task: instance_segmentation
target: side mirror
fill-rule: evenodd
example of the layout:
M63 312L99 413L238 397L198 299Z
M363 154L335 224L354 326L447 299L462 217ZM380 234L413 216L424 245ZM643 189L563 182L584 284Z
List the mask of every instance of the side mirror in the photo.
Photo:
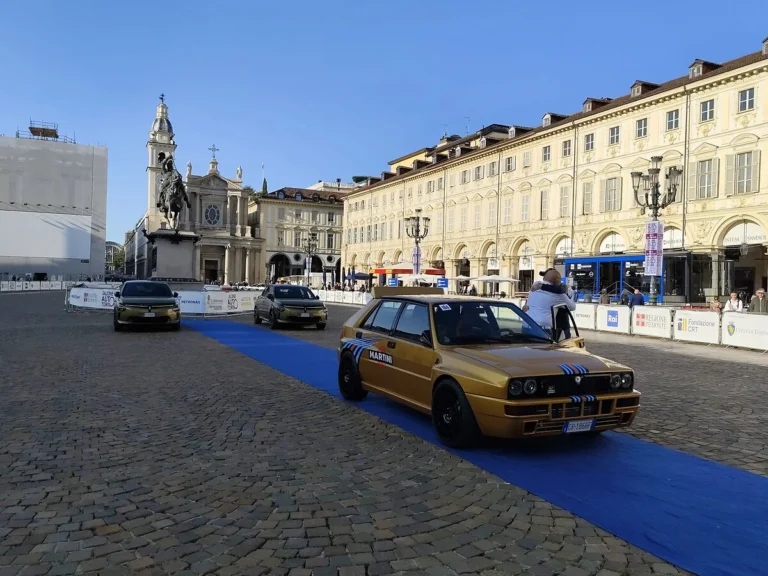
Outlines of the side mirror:
M119 298L120 296L120 291L115 291L114 294L115 297Z
M178 292L173 292L173 294L174 298L178 298L179 296Z
M431 333L429 330L425 330L421 333L420 338L420 343L425 346L428 347L432 348L433 346L432 338Z

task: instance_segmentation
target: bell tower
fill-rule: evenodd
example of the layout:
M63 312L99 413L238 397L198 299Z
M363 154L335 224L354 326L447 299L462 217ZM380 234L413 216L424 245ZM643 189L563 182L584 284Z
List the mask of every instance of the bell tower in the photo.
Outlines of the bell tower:
M177 146L174 140L174 131L168 115L168 108L164 101L166 96L162 93L159 97L160 101L156 109L156 117L153 122L147 143L148 157L147 173L148 179L148 214L153 215L159 215L160 213L156 206L161 181L160 170L161 154L163 159L168 156L174 154Z

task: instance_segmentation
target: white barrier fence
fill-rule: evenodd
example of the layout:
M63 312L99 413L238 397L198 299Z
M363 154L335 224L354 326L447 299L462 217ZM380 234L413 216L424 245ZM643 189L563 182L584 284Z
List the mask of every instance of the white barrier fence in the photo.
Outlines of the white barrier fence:
M0 292L24 292L62 290L73 286L76 282L70 281L0 281Z

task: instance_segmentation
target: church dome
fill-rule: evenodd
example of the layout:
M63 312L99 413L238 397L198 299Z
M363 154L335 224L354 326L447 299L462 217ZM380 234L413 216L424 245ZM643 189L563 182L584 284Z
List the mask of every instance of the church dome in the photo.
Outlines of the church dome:
M169 133L171 138L174 136L174 133L171 121L168 117L168 107L162 101L157 107L157 112L151 130L153 132L165 132Z

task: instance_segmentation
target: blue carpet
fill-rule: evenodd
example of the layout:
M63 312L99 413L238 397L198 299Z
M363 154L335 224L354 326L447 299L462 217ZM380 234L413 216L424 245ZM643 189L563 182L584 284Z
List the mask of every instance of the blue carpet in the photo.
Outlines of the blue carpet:
M768 574L768 479L618 433L608 433L596 438L563 438L547 444L489 442L486 448L455 452L464 459L512 484L520 487L679 567L703 576L740 576ZM336 380L337 364L335 351L288 336L229 321L185 321L186 325L219 342L301 381L335 396L339 396ZM428 418L375 395L355 405L427 441L440 444Z

